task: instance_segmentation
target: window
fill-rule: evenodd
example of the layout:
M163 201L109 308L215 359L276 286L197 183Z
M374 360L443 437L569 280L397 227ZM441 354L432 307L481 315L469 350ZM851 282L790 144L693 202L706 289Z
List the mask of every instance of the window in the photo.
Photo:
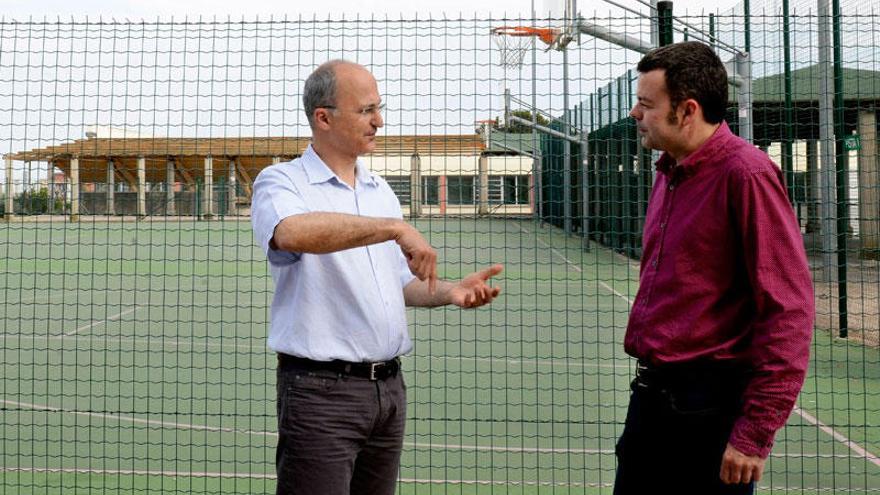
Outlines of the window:
M505 204L511 204L522 205L529 204L529 175L517 175L515 176L504 176L504 181L503 191Z
M488 181L488 198L489 204L497 205L502 203L504 197L503 192L503 176L489 176Z
M439 205L439 178L436 176L422 176L422 204L430 206L433 205Z
M401 205L411 205L411 180L410 176L384 176L384 178L397 197Z
M471 205L475 204L474 197L474 176L447 176L448 202L449 205Z
M488 191L490 204L525 205L529 204L529 175L506 175L504 176L490 176Z

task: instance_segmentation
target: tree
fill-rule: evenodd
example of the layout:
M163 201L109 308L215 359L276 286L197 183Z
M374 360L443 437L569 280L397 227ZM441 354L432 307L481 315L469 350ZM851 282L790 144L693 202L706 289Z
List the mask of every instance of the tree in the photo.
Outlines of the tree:
M47 188L41 188L37 191L28 191L20 193L14 197L15 209L16 213L23 214L44 214L49 212L49 197ZM64 206L63 201L59 198L55 198L53 207L55 212L61 212Z
M507 122L507 125L495 127L497 130L510 133L521 134L531 133L532 129L527 125L520 122ZM512 110L510 114L530 122L533 120L532 113L528 110ZM549 127L549 120L541 114L537 112L537 124L542 126Z

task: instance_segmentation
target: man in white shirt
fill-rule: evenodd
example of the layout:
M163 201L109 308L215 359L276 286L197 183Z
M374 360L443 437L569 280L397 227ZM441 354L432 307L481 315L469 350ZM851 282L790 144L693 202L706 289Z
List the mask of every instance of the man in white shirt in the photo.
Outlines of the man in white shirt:
M415 228L403 221L399 202L387 183L367 169L357 158L374 150L377 130L383 126L382 105L375 79L364 67L341 59L322 64L305 82L303 101L312 131L312 142L301 158L265 168L255 181L252 208L252 223L256 239L266 253L276 288L271 309L269 348L278 353L278 404L279 440L276 456L279 494L374 495L394 494L402 445L406 413L405 387L398 358L413 348L407 330L405 306L436 306L453 304L466 309L490 303L501 290L486 283L503 269L496 264L453 283L437 279L436 252Z

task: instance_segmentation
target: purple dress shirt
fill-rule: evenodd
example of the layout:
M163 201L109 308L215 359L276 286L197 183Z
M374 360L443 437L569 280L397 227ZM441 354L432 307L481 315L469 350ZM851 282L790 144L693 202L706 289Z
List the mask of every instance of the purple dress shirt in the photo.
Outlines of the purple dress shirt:
M744 408L733 429L729 443L745 454L766 457L770 451L776 431L785 424L803 383L807 367L814 317L814 300L810 274L800 230L786 194L782 174L765 153L735 135L724 122L702 146L679 163L665 153L657 162L658 172L646 214L639 288L626 331L625 350L632 356L657 364L687 362L697 360L734 360L754 369L754 376L744 392Z

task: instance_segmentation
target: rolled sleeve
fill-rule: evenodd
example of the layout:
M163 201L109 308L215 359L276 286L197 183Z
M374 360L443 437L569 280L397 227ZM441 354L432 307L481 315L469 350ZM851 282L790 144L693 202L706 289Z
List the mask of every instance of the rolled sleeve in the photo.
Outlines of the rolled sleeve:
M270 248L270 242L273 238L275 229L282 220L290 216L305 213L309 211L302 196L296 188L293 182L280 168L281 164L264 169L258 176L254 184L251 216L252 226L256 240L266 254L270 263L278 265L294 263L299 259L300 254L278 250Z

